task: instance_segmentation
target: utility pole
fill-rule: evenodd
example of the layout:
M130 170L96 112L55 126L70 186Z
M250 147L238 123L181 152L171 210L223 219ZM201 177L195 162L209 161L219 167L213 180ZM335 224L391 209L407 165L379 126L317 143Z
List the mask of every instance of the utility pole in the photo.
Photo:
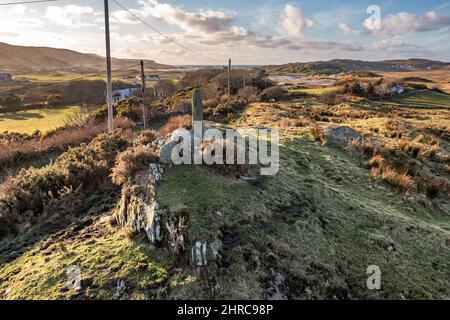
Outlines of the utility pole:
M109 15L109 5L108 0L104 0L105 20L105 32L106 46L106 50L107 84L107 94L108 116L108 130L111 134L113 130L113 112L112 89L112 85L111 64L110 41Z
M140 62L141 70L141 74L142 92L142 96L143 114L144 130L148 129L147 128L147 111L145 101L145 85L146 87L145 81L144 66L144 62L142 59Z
M228 70L228 99L231 100L231 58L229 59Z

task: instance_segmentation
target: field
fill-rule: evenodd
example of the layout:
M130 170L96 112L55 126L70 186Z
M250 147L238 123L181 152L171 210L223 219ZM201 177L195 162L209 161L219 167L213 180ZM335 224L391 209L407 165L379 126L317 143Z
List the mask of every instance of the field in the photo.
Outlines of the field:
M423 91L401 96L394 97L386 100L385 101L396 103L402 105L407 105L417 107L450 107L450 95L445 94L433 91Z
M51 130L63 125L67 116L79 111L79 107L75 106L70 106L72 107L63 108L43 109L4 113L0 114L0 132L8 131L13 132L26 133L30 134L37 130L44 132Z
M450 71L450 67L434 70L428 70L405 72L376 72L388 80L395 80L414 77L423 78L432 81L432 84L446 93L450 93L450 76L449 78Z
M309 88L288 90L291 93L303 93L315 95L319 95L323 93L333 91L338 89L338 87L336 86L330 86L326 87L310 88Z

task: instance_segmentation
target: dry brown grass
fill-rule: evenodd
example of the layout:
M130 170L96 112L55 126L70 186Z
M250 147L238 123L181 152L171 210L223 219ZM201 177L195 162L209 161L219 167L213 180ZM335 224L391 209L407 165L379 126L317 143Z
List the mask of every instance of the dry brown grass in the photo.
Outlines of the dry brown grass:
M324 143L325 139L324 132L324 128L320 126L316 123L313 123L310 127L310 132L315 140L320 142L323 143Z
M430 177L422 177L420 181L420 186L423 190L424 188L425 193L428 198L433 199L437 198L440 193L445 193L449 190L447 190L448 186L446 181L442 179L438 179Z
M292 119L288 118L283 118L281 121L280 119L279 126L282 128L304 127L307 127L309 124L310 126L310 120L305 118Z
M383 156L379 154L378 154L374 156L368 161L368 163L371 168L375 167L376 168L383 168L385 165L385 160Z
M157 132L157 136L160 137L166 136L168 134L176 130L181 128L190 129L192 126L192 117L189 115L181 115L179 116L175 116L170 118L166 124Z
M405 192L409 192L413 187L414 185L414 181L413 177L408 174L405 170L400 171L400 172L392 168L392 167L387 166L382 169L382 171L381 176L383 180L389 184L390 185L400 190Z

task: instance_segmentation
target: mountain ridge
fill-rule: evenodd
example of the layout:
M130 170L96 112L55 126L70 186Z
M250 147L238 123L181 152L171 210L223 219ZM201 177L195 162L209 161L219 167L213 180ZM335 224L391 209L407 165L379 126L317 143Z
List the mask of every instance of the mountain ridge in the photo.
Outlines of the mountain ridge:
M429 70L439 69L450 66L450 63L425 59L411 58L407 59L395 59L376 61L370 61L346 59L334 59L326 61L301 62L297 62L279 65L269 65L264 68L270 73L278 73L282 72L287 73L296 73L310 75L318 75L323 74L328 75L346 72L365 71L406 71Z
M96 54L88 53L83 53L69 49L59 48L55 48L40 46L25 46L11 45L0 41L0 70L7 72L24 72L36 71L69 70L79 69L80 70L103 70L105 65L105 58ZM140 59L126 59L112 58L113 68L122 68L139 63ZM153 60L144 60L147 68L172 68L172 66L157 63Z

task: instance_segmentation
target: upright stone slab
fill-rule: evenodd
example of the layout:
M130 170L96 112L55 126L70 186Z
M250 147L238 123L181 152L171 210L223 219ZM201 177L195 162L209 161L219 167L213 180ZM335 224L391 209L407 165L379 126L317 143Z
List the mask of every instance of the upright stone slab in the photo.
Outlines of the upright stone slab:
M203 138L203 109L201 93L200 89L197 88L193 90L192 101L192 119L193 141L192 150L193 154L193 158L194 164L202 164L201 146Z
M198 88L193 90L192 103L192 121L193 121L192 126L194 129L194 122L197 121L203 121L203 109L201 93L200 88L199 90Z

